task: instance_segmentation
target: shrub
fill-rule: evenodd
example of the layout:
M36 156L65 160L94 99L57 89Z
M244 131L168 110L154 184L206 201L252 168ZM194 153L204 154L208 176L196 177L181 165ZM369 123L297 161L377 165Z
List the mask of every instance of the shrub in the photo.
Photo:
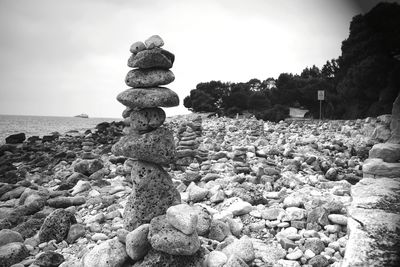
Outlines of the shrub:
M256 115L257 119L261 119L265 121L280 122L278 121L283 120L289 116L289 108L286 107L282 105L276 104L273 108L265 110L266 111L261 112Z

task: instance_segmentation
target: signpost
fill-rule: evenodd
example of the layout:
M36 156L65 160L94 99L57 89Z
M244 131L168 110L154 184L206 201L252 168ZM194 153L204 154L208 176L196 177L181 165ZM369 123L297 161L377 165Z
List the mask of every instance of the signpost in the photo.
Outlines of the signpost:
M317 96L320 103L320 120L322 120L322 101L324 100L325 96L325 91L323 90L318 90L317 94L318 92L318 95Z

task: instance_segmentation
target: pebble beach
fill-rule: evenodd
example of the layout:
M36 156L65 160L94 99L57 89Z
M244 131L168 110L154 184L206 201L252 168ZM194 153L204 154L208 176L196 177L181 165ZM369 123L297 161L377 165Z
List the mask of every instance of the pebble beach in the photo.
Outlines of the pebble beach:
M132 190L131 167L127 158L113 155L110 148L122 135L123 123L102 123L94 130L80 134L59 136L49 141L31 139L17 145L3 145L1 149L0 224L1 247L0 260L2 266L137 266L341 266L347 249L357 250L349 245L349 210L355 197L352 192L361 192L373 182L367 179L362 186L359 182L363 177L363 167L372 147L385 139L389 127L387 117L350 121L308 121L272 123L243 118L235 119L211 117L193 121L196 116L181 117L176 120L168 119L166 125L173 133L177 148L183 136L201 130L201 134L192 134L193 151L202 151L201 156L187 166L170 165L166 168L181 196L181 205L189 206L197 216L197 222L189 221L198 233L199 247L194 258L183 255L173 257L147 247L146 256L136 261L132 260L132 251L138 243L146 248L146 240L136 241L141 235L124 230L123 212ZM393 260L393 255L386 259Z

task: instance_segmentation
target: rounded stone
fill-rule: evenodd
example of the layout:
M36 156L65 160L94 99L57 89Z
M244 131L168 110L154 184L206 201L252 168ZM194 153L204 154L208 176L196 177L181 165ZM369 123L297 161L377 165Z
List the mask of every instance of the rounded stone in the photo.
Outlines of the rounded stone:
M133 69L127 73L125 80L126 85L134 88L147 87L151 87L168 84L174 81L175 77L172 71L168 70L158 69Z
M162 39L159 35L154 35L145 40L145 44L147 48L148 49L152 49L156 47L162 47L164 45L164 41Z
M71 226L68 233L66 241L71 244L72 243L73 243L79 238L84 236L85 234L85 226L81 224L75 224Z
M147 132L156 129L162 125L164 123L166 116L165 112L160 108L145 108L147 109L142 109L137 111L133 111L130 113L130 117L131 121L130 124L131 128L137 131L142 132Z
M231 255L235 255L240 258L246 262L249 262L255 259L255 253L254 249L253 244L250 238L246 236L244 236L239 239L235 239L234 242L233 242L224 248L223 247L222 252L226 254L229 258Z
M340 214L332 214L328 215L328 218L332 223L342 225L347 225L347 218L348 220L347 216Z
M148 50L142 50L136 54L132 54L128 61L128 66L132 68L139 68L143 69L150 68L157 68L168 69L172 67L175 57L172 53L163 49L159 48L155 48Z
M296 260L300 259L303 255L303 252L299 249L295 249L295 250L287 254L286 257L289 260Z
M211 251L207 259L207 266L210 267L222 267L227 262L228 258L223 252L219 251Z
M189 235L193 233L196 229L198 219L197 212L188 205L186 204L181 204L173 206L172 206L166 210L166 217L168 221L171 225L185 234Z
M248 266L245 261L236 255L230 255L230 256L227 261L224 267L248 267Z
M338 174L337 169L333 168L331 168L326 172L325 177L327 179L333 181L337 179Z
M124 216L124 223L127 230L131 231L143 224L149 223L153 218L162 214L165 214L167 209L172 205L180 203L180 197L179 193L174 186L168 173L159 165L141 161L136 161L132 163L132 171L131 175L133 182L132 192L125 207Z
M327 260L325 256L321 255L316 255L316 256L311 259L310 259L308 263L313 267L324 267L329 265L329 261Z
M199 250L200 246L200 241L196 231L189 235L186 235L178 230L168 223L165 215L161 215L151 220L149 233L148 238L150 242L152 247L156 250L164 252L173 255L193 255Z
M58 242L60 242L66 238L70 228L72 224L76 223L76 219L72 213L63 209L57 209L49 214L46 218L41 227L39 231L39 238L40 242L47 242L54 239Z
M207 210L207 209L201 206L193 206L192 208L196 211L198 219L197 222L196 230L199 236L204 236L208 234L212 219L210 214Z
M128 107L122 112L122 116L124 119L129 117L131 112L132 112L132 109Z
M222 242L230 233L230 228L228 224L220 220L213 220L210 225L210 229L208 237L209 239L216 240L220 242Z
M122 92L117 96L117 100L124 105L133 109L140 110L138 109L161 107L173 107L179 105L179 98L177 94L171 90L167 88L163 87L152 87L148 88L138 88L128 89Z
M82 160L78 162L74 165L74 171L85 175L89 176L99 170L103 168L103 163L101 160L97 159L92 159L94 160Z
M51 207L58 208L66 208L72 206L78 206L83 204L86 202L86 198L82 196L76 196L74 197L58 197L47 200L47 204Z
M133 43L130 48L130 52L134 54L136 54L141 51L146 50L146 47L144 43L140 41Z
M4 229L0 231L0 247L9 243L16 242L23 242L24 240L21 234L18 232L8 229Z
M58 266L65 261L64 256L56 252L52 251L45 251L45 252L41 254L35 259L34 264L35 264L42 267L56 267Z
M143 224L131 232L129 232L126 236L125 245L126 243L126 250L128 255L132 260L136 261L142 259L147 253L150 250L151 246L147 238L149 230L150 224Z
M324 242L318 238L307 238L304 245L305 250L309 249L317 255L324 251L325 247Z
M131 134L123 137L112 147L112 151L115 155L119 156L123 156L146 161L155 163L160 164L168 164L174 161L175 157L175 147L173 135L171 131L163 127L157 129L148 133L140 134Z
M25 245L23 243L17 242L13 242L7 244L0 247L0 266L10 266L16 263L20 262L29 256L29 252Z
M5 138L6 144L15 144L22 143L26 138L25 133L17 133L19 134L14 134L9 136Z
M252 205L249 203L245 201L238 201L236 202L235 202L228 207L227 210L233 212L231 213L235 216L243 215L249 213L252 209Z
M128 257L126 253L125 246L120 242L116 239L112 239L103 242L95 247L88 253L84 256L82 262L84 267L121 267L124 263Z

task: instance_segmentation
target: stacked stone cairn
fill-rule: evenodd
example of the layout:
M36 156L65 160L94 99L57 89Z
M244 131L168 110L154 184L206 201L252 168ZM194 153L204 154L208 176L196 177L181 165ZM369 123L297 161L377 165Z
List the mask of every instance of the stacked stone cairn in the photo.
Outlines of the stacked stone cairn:
M200 243L196 230L197 218L188 205L181 204L180 195L174 186L171 178L163 167L172 163L175 159L176 154L173 133L162 125L166 117L165 112L159 107L171 107L179 105L179 99L176 93L169 89L159 86L168 84L174 80L174 74L168 69L172 67L175 55L161 48L165 42L155 34L144 42L135 42L130 49L132 54L128 61L128 66L134 68L127 74L125 82L131 88L124 91L117 96L117 100L127 107L123 114L130 127L124 130L128 134L122 137L111 149L115 155L128 157L131 165L131 177L133 184L132 192L127 201L124 212L124 227L130 232L126 238L127 253L135 261L143 260L139 266L147 266L156 254L169 259L183 257L187 260L200 249Z
M191 122L185 122L181 124L178 131L177 152L177 156L176 165L177 169L185 170L187 166L194 162L195 159L197 159L197 162L204 160L204 157L207 157L208 154L205 156L203 152L199 155L198 151L199 143L199 139L202 134L202 129L201 127L202 121L201 117L197 117L196 119Z
M258 120L254 118L253 118L250 125L250 129L249 136L251 141L254 141L261 136L265 135L264 134L264 123L262 120Z
M248 162L247 161L247 156L246 151L247 153L247 147L234 147L232 148L233 152L233 164L235 173L240 174L238 173L243 173L247 174L250 173L250 166Z

